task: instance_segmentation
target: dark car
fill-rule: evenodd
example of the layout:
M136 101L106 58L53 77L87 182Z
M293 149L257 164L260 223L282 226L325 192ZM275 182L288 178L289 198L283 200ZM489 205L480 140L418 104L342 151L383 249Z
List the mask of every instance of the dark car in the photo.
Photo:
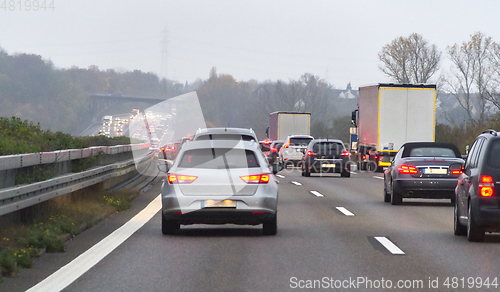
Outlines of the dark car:
M265 140L259 142L259 146L262 152L265 154L266 158L269 156L270 151L271 141Z
M284 142L283 140L276 140L271 143L269 157L268 155L268 160L269 164L278 163L279 163L279 151L281 148Z
M464 168L458 179L458 183L455 190L456 198L454 217L454 231L455 235L467 235L469 241L482 241L486 231L491 232L496 232L500 231L500 186L500 137L497 132L491 130L480 135L475 141L467 157Z
M302 160L302 176L309 177L313 173L340 173L342 177L350 177L350 153L345 148L344 144L341 140L325 139L317 139L310 142L304 152Z
M454 203L455 199L454 191L464 162L457 147L453 144L449 143L423 142L411 142L403 145L398 152L390 165L384 172L384 201L397 205L401 204L403 198L433 198L437 199L450 198Z

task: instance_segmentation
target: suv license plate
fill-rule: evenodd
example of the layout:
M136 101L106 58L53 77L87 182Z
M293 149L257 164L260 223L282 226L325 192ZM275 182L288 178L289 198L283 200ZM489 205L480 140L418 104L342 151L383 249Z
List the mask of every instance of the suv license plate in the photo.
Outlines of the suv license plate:
M335 166L335 164L322 164L322 167L327 168L334 168Z

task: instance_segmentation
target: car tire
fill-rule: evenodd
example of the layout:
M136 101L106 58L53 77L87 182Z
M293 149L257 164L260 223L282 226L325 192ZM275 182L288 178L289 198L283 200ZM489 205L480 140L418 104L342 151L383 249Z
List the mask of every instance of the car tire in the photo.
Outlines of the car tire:
M394 189L394 184L392 180L391 182L392 193L391 198L391 204L394 205L400 205L402 202L402 195L399 193Z
M458 206L456 202L454 205L454 234L457 236L463 236L467 235L467 227L461 224L460 223L459 221Z
M162 215L162 233L165 235L170 235L175 234L176 231L180 229L180 224L172 220L167 220L165 219L163 213Z
M391 202L391 196L387 191L386 185L384 181L384 202L389 203L387 202Z
M263 234L266 235L276 235L277 233L277 214L276 212L272 219L263 222Z
M454 194L450 197L451 200L451 202L454 206L456 203L456 195Z
M308 167L306 165L304 168L304 176L306 177L310 177L311 173Z
M468 241L473 242L480 242L484 240L485 233L484 229L477 226L475 220L475 215L472 211L471 203L469 201L468 215L467 236Z
M349 178L350 176L350 172L344 169L343 169L341 173L341 177Z

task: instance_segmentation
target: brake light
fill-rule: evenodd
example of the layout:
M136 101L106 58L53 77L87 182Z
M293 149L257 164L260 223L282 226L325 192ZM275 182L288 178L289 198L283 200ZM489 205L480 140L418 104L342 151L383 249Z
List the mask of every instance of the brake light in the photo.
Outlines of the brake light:
M416 174L418 173L416 167L407 165L401 165L397 167L399 168L398 169L399 173L404 174Z
M366 159L366 155L363 155L362 159L364 159L362 160Z
M318 154L311 151L307 151L307 156L313 156Z
M339 155L344 156L349 156L350 155L349 152L345 151L344 151Z
M286 148L284 149L288 148L289 142L288 142L282 146L284 147L282 148Z
M454 170L450 171L452 172L452 175L459 175L463 173L464 172L460 169L461 170Z
M244 176L240 176L240 178L248 184L267 184L269 181L269 175L267 174L262 174L258 175L254 175Z
M479 192L480 196L485 197L490 197L494 196L494 187L493 178L490 176L486 175L482 175L480 178L479 183Z
M277 152L277 149L273 147L272 146L271 150L273 153Z
M269 145L272 143L269 141L264 141L263 144L265 145Z
M377 160L378 156L376 155L374 155L374 159Z
M189 184L196 180L197 178L197 176L178 175L176 174L168 174L168 182L171 184Z

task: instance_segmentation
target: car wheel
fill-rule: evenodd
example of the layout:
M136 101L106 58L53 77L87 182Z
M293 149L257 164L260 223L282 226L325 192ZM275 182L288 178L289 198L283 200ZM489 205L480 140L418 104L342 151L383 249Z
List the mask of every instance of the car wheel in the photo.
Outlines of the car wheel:
M306 177L310 177L311 174L309 169L305 164L304 169L304 176Z
M387 188L385 182L384 183L384 202L391 202L391 195L387 192Z
M162 233L165 235L171 235L175 233L176 231L180 229L180 224L172 220L166 220L162 213Z
M346 178L350 177L350 172L347 170L343 169L341 173L341 177L346 177Z
M263 223L263 234L266 235L276 235L277 233L277 212L273 217L272 219L268 220Z
M394 190L394 187L392 187L392 191L391 202L392 205L400 205L402 202L402 195Z
M302 170L301 175L304 176L305 176L305 172L304 169L305 171L305 166L304 165L306 164L302 164Z
M278 172L279 170L279 164L272 164L272 171L275 176Z
M469 201L468 215L467 236L468 241L473 242L479 242L484 240L485 231L484 229L477 226L475 220L475 216L473 212L472 213L472 208L470 203Z
M456 203L456 195L454 194L449 198L451 199L451 203L454 204Z
M454 234L457 236L463 236L467 235L467 227L460 224L459 220L458 207L458 206L455 202L454 209Z

